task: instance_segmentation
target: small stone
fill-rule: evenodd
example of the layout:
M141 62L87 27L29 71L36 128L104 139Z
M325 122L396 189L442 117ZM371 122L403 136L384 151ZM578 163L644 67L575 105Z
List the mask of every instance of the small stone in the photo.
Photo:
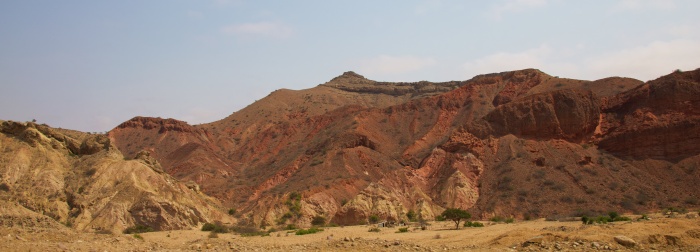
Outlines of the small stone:
M532 237L523 243L523 247L525 247L534 244L539 244L541 245L543 241L544 237L540 235Z
M650 235L648 238L648 242L651 244L657 244L662 243L665 239L662 235L658 234L653 234L655 235Z
M681 237L672 235L664 235L665 240L666 238L667 245L677 246L682 245Z
M625 236L619 235L621 236L615 236L614 239L617 243L626 247L632 247L636 246L637 242L630 238Z
M597 242L592 242L591 246L594 248L600 248L600 244Z

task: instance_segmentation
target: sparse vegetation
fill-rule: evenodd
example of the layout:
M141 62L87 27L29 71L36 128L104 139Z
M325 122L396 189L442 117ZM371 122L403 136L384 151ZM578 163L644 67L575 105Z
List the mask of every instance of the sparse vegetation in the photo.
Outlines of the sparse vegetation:
M209 231L219 233L226 233L230 230L228 228L220 224L209 223L205 223L202 227L201 231Z
M381 231L380 228L376 227L372 227L367 231L370 232L379 232Z
M369 216L369 220L368 218L369 223L374 224L375 224L379 221L379 217L376 215L373 215Z
M4 191L6 192L10 191L10 187L5 183L0 183L0 191Z
M685 208L668 207L663 211L665 215L676 213L680 214L684 214L688 212Z
M96 172L97 171L96 168L91 168L87 170L84 173L85 176L89 177L93 176Z
M471 214L464 210L460 209L452 208L448 208L442 212L440 216L444 217L446 219L452 220L456 225L456 229L459 229L459 224L462 220L466 220L471 218Z
M228 210L228 214L232 216L236 214L237 211L235 210L237 209L231 208Z
M464 223L464 227L484 227L484 224L480 222L465 221L467 222Z
M326 224L326 218L322 216L318 215L312 218L311 224L315 226L322 226Z
M153 232L154 230L150 226L137 224L137 225L129 227L123 231L125 235L126 234L136 234L140 233Z
M408 220L413 222L417 221L417 215L414 210L409 210L406 214L406 218L407 216Z
M243 237L258 236L269 236L269 232L262 231L259 229L255 227L251 226L244 226L240 225L242 226L236 226L228 229L238 234Z
M300 229L295 232L295 235L302 235L318 233L319 232L324 231L324 230L320 228L312 227L313 228L305 229Z
M144 240L144 238L140 235L137 233L132 235L134 236L133 237L140 240Z
M403 233L408 232L408 228L406 227L402 228L399 228L397 232L398 233Z
M625 217L620 215L616 212L609 212L607 216L603 216L593 217L583 216L581 220L582 220L583 224L595 224L593 223L601 224L605 224L611 222L624 221L628 221L632 220L628 217Z

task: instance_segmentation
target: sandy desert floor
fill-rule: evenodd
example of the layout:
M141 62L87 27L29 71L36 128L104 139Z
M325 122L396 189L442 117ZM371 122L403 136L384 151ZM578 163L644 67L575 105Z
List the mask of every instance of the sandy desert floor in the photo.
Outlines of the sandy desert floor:
M197 230L188 230L141 233L142 240L130 235L99 234L76 232L67 228L59 229L22 228L18 227L0 228L0 251L270 251L485 251L560 251L624 250L647 251L653 250L670 251L700 251L700 220L696 212L669 217L659 214L651 215L651 220L620 222L592 225L584 225L579 221L564 222L539 220L518 222L510 224L484 222L486 227L454 229L454 222L433 222L427 230L409 226L409 232L397 234L398 228L381 228L381 232L369 232L370 225L324 228L323 232L300 236L284 231L273 232L270 236L243 237L237 234L218 234L218 238L209 238L210 233ZM633 247L626 247L615 241L614 237L623 235L637 242Z

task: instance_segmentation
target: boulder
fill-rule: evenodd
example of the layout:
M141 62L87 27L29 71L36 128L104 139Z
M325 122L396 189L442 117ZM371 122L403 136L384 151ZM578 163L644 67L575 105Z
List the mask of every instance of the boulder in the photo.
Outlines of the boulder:
M637 242L630 238L622 235L618 235L620 236L615 236L614 239L617 243L623 246L630 248L635 247L637 244Z

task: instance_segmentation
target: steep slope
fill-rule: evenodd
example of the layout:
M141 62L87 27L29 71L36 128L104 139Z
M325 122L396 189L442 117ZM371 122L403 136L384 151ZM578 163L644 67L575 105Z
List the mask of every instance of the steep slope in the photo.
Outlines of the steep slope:
M82 230L120 232L126 228L137 224L149 226L157 230L179 229L191 227L215 220L229 220L220 212L217 201L201 193L192 185L188 186L163 173L158 162L146 153L141 153L136 160L125 161L123 156L110 142L106 136L64 131L32 123L7 122L0 122L0 148L3 153L0 157L0 200L13 214L13 221L3 223L7 225L23 225L28 217L31 223L38 223L55 227L58 222ZM47 218L42 220L27 212Z
M622 95L617 96L607 100L603 108L598 144L602 148L617 155L641 159L648 158L677 161L700 154L700 97L700 72L696 70L692 72L676 72L670 75L659 78Z
M384 219L402 220L411 209L423 218L432 218L446 207L468 208L478 216L510 215L524 218L572 214L577 211L640 211L674 205L692 205L698 188L696 140L692 137L680 146L672 147L670 142L655 149L636 143L649 135L630 118L639 107L654 108L657 114L677 114L698 107L694 87L698 70L688 73L676 73L645 84L634 79L614 77L595 81L581 81L550 76L538 70L525 70L476 76L470 80L441 83L396 83L374 82L350 71L314 88L299 91L279 90L222 120L208 124L193 126L172 119L134 118L109 132L109 137L123 153L135 153L146 150L162 163L164 171L182 180L191 180L201 185L204 192L221 200L225 206L237 208L239 221L263 226L292 224L307 225L315 215L339 224L364 223L372 214ZM692 112L689 117L676 116L651 128L655 131L672 124L691 133L698 129ZM658 87L651 97L644 98L646 86ZM676 134L667 136L678 141Z

